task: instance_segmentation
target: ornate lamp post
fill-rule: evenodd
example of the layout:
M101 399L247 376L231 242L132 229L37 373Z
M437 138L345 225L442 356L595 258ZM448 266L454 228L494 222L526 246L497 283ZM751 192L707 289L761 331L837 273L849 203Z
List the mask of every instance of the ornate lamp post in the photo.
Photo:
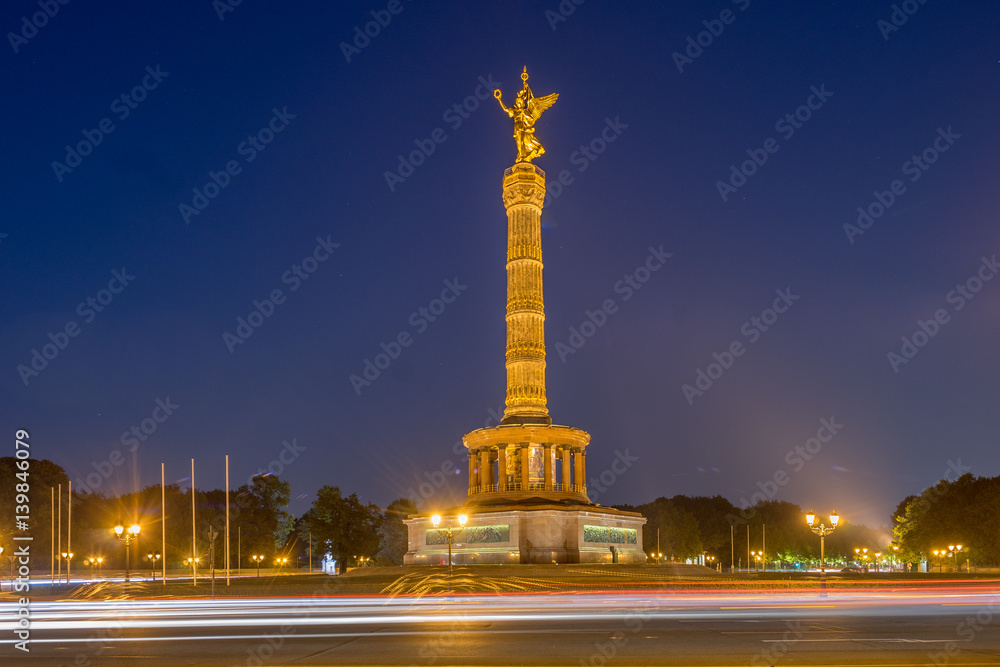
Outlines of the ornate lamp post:
M751 555L754 560L755 573L758 569L758 566L763 556L763 551L751 551Z
M278 566L279 574L281 570L281 567L285 565L288 561L287 557L283 557L285 558L276 558L275 561L277 568Z
M263 561L265 557L261 555L253 555L252 558L256 565L257 572L257 576L259 579L259 574L260 566Z
M67 583L69 583L69 579L70 561L74 556L74 552L62 552L61 556L67 563Z
M98 568L98 578L100 565L103 561L103 558L97 557L92 557L84 561L84 564L88 564L91 570L92 580L95 580L94 571L95 566L99 567Z
M959 570L957 563L957 557L960 551L964 548L960 545L950 545L948 548L950 554L954 556L955 568L956 574Z
M129 583L129 574L130 544L138 535L141 529L138 524L133 524L126 530L123 525L119 524L113 529L117 537L124 543L126 555L126 567L125 582Z
M196 557L190 557L185 560L192 568L193 574L196 570L197 565L200 561L200 558Z
M452 548L453 530L456 530L450 523L443 529L446 531L448 543L448 556L449 578L452 576ZM460 525L458 530L462 530L467 520L467 516L464 514L459 514L458 521ZM440 515L432 515L432 524L436 527L440 524L441 520Z
M815 526L816 516L814 512L809 512L806 516L807 523L810 529L821 538L821 574L825 576L825 537L834 531L839 523L840 517L836 512L832 513L829 518L831 525L828 527L822 522Z
M148 553L147 557L150 562L151 569L152 575L152 580L155 581L156 563L161 557L161 555L158 551L154 553Z

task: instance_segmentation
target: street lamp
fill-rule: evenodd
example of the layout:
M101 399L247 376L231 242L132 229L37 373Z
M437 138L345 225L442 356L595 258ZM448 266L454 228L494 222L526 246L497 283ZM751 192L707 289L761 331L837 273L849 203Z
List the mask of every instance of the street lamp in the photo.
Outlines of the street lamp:
M955 568L956 573L959 571L957 563L957 557L960 551L964 548L960 545L950 545L948 548L950 554L954 556Z
M829 527L821 522L815 526L816 516L814 512L809 512L806 516L807 523L810 529L821 538L821 574L825 576L825 537L834 531L839 523L840 518L836 511L829 516L830 523Z
M84 561L84 565L85 564L89 565L91 570L92 580L95 580L94 573L94 567L97 566L98 568L98 577L100 564L103 562L103 558L99 557L92 557Z
M150 562L151 569L152 575L152 580L155 581L156 563L161 557L161 555L158 551L154 553L148 553L147 557Z
M275 561L280 573L280 568L287 563L288 560L286 556L285 558L276 558Z
M763 555L763 551L751 551L751 555L754 560L755 572L757 571L759 563Z
M876 570L877 574L880 570L880 561L882 554L881 552L876 552L874 555Z
M119 524L113 529L117 537L124 543L126 555L126 567L125 582L129 583L129 565L130 551L129 547L133 539L137 538L141 528L138 524L133 524L126 530L123 525Z
M196 557L190 557L185 560L192 567L192 571L195 572L197 565L200 561L200 558Z
M69 570L70 562L74 555L74 552L62 552L61 556L67 563L67 583L69 583Z
M448 556L449 578L452 576L452 541L454 528L450 523L443 529L446 531L448 543ZM467 521L467 517L464 513L458 515L458 521L461 526L457 529L461 531ZM441 516L436 514L432 516L432 524L436 527L441 523Z
M259 579L259 574L260 566L263 561L265 557L261 555L253 555L252 558L256 565L257 571L257 576Z

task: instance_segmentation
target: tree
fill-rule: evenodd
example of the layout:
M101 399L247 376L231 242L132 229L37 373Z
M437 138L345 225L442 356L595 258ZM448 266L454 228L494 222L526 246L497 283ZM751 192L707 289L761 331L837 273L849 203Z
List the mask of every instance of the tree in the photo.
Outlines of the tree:
M409 498L400 498L390 503L383 514L379 534L380 544L378 554L378 560L382 563L392 565L402 565L404 557L408 549L408 531L403 519L418 512L416 505Z
M302 522L303 529L311 531L320 553L329 553L337 562L339 572L344 573L349 559L376 556L379 549L379 530L382 520L381 510L374 504L362 504L356 493L347 497L343 496L339 487L324 486L317 493L316 499Z
M907 498L893 514L894 532L899 541L901 556L910 561L918 561L929 557L935 549L945 549L950 545L962 544L965 557L981 565L1000 563L1000 520L995 509L1000 498L1000 477L989 478L975 477L967 473L952 481L942 480L919 495Z
M703 549L719 557L729 550L731 536L730 531L730 524L726 517L735 513L736 509L727 499L719 495L711 497L690 497L678 495L670 499L671 503L693 515L698 524L699 533Z
M268 556L277 552L285 543L294 525L294 517L285 510L290 500L290 483L279 479L275 474L256 475L250 484L239 487L231 501L236 507L235 517L231 510L230 525L240 527L245 552Z
M654 552L658 540L660 551L668 558L681 560L696 557L702 554L703 548L699 532L699 525L693 514L683 509L665 498L661 497L651 503L640 506L636 509L647 518L647 522L643 527L643 542L647 549Z
M30 548L34 568L42 569L42 564L48 562L52 552L52 489L62 484L62 501L63 505L62 532L65 536L67 528L67 512L66 508L69 480L63 468L46 459L17 459L13 457L0 457L0 510L4 518L3 527L0 531L0 546L4 547L4 556L15 553L14 535L29 535L33 538ZM28 512L17 511L17 501L17 484L28 484ZM29 517L26 521L27 531L18 530L14 520L17 515ZM27 461L27 472L18 468L18 461Z

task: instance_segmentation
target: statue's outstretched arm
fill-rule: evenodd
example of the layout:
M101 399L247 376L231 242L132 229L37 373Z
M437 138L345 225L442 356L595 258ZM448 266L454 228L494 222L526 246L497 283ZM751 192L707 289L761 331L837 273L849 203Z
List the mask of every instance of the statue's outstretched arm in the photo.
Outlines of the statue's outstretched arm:
M513 117L514 111L508 107L503 103L501 98L502 96L500 89L494 89L494 96L497 100L501 107L507 114L509 117Z

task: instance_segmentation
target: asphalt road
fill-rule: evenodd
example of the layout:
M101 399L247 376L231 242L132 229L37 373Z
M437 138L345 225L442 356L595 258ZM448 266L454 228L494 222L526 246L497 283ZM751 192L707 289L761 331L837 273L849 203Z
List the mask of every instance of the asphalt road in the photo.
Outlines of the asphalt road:
M889 665L912 664L1000 665L1000 592L942 590L901 592L774 593L755 595L716 592L700 594L493 595L446 598L310 598L69 602L41 602L30 605L30 654L13 647L13 604L0 604L0 664L35 665L575 665L761 665L784 664Z

